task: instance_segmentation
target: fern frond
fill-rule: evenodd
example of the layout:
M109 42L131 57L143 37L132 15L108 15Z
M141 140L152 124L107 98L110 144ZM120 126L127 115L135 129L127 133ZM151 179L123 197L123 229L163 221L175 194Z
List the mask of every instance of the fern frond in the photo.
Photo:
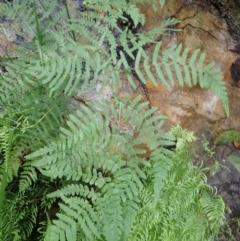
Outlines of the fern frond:
M17 187L16 183L12 182L8 186L6 190L6 200L0 212L0 225L1 229L0 236L2 239L8 241L13 240L17 240L21 241L23 240L27 240L31 234L36 224L36 220L38 211L38 207L36 202L30 201L29 204L25 195L26 193L22 195L18 193L16 189ZM33 192L35 190L30 190Z
M30 165L31 164L27 162L26 164L22 166L22 170L23 169L20 173L19 190L20 192L24 192L28 188L35 182L36 182L38 178L37 175L35 168Z
M175 18L170 18L165 20L160 24L161 25L150 30L143 35L139 33L140 34L136 34L138 40L136 45L133 46L143 46L148 43L156 43L155 38L156 40L156 36L159 36L165 34L169 31L179 31L179 29L173 27L176 25L180 22L180 20Z
M66 9L59 9L59 5L57 1L58 0L39 2L33 0L25 1L27 0L21 1L15 0L11 3L7 1L1 9L0 14L5 16L6 19L15 21L19 26L23 28L23 31L28 30L28 34L29 36L29 30L33 39L34 37L39 40L46 35L47 35L49 30L53 29L53 27L61 21L65 15L64 10ZM57 10L58 7L58 12Z
M24 216L20 217L19 220L22 224L20 227L20 232L22 233L23 237L27 237L26 238L30 236L34 228L35 227L38 210L38 207L36 203L34 203L28 206L25 206L25 211Z
M2 158L0 168L0 211L2 208L5 197L5 193L8 182L12 182L13 176L16 176L19 166L19 162L15 156L13 154L13 146L14 140L16 136L14 128L11 128L10 124L5 125L1 126L0 131L0 149L2 154Z
M202 65L205 58L205 54L201 54L198 59L199 50L195 50L188 61L188 51L186 48L182 54L181 53L182 47L181 43L177 48L177 46L173 46L167 49L163 54L163 56L160 62L158 60L160 55L159 50L160 52L161 42L157 43L153 52L153 56L151 62L147 54L142 50L138 51L135 64L135 69L142 82L145 74L156 86L157 82L154 75L152 73L154 69L158 78L160 79L160 83L168 87L171 85L174 85L174 69L177 77L177 80L182 87L184 83L191 87L194 85L199 84L201 88L207 88L211 90L219 97L223 104L227 116L229 116L229 107L227 93L224 83L222 78L220 69L214 69L214 63L211 63L204 67ZM143 57L143 67L141 67L140 62Z
M100 221L103 226L103 230L106 241L116 240L120 240L121 234L122 234L123 224L123 208L121 204L121 197L119 194L117 189L114 190L110 189L111 191L107 192L99 201L98 210L98 216ZM114 209L114 212L110 211ZM111 208L106 208L109 207Z
M226 143L224 144L230 143L234 141L240 141L240 131L236 130L228 130L223 132L219 135L218 135L214 141L215 146L216 145L220 143Z
M33 144L38 142L38 146L41 141L46 141L46 137L50 134L54 136L53 130L58 126L63 123L63 116L64 111L67 111L67 105L69 101L63 96L61 100L57 97L52 98L46 95L46 90L44 86L40 85L35 82L33 86L30 87L26 82L23 81L24 89L19 89L16 84L14 94L3 97L2 96L13 91L10 86L10 89L4 88L0 91L0 97L4 105L3 118L6 119L14 120L18 119L22 117L21 124L18 128L19 132L21 132L21 138L22 140L20 145L27 142L27 141ZM38 141L35 135L34 137L34 131L38 137ZM18 97L24 95L26 96L24 98ZM4 78L5 83L9 81ZM25 146L22 151L28 148ZM12 82L16 82L14 81L9 79Z
M0 220L1 220L0 224L1 230L0 234L1 240L4 240L9 241L14 239L15 237L17 241L22 239L17 239L20 235L20 231L16 221L17 218L16 217L14 214L14 212L18 211L16 209L15 203L8 203L4 202L4 209L1 209L0 216ZM6 215L7 214L9 215Z
M61 209L64 213L59 213L56 215L60 218L57 220L53 220L53 224L50 228L49 232L49 236L53 236L54 233L55 239L53 240L79 240L76 235L79 227L85 235L89 240L93 240L94 237L99 237L98 228L96 225L98 223L98 219L97 215L90 205L85 202L85 201L78 198L67 198L62 195L62 199L66 202L59 204Z
M229 158L228 159L231 163L238 171L239 173L240 171L240 160L239 156L235 155L231 155L227 157Z
M71 184L66 186L60 190L57 191L49 194L48 195L49 198L58 197L62 195L67 196L81 196L85 198L86 197L91 200L94 201L96 200L98 196L95 192L93 188L92 187L90 191L89 188L89 186L85 185L84 187L82 184L76 185L78 184Z
M172 167L173 164L171 158L169 157L173 154L170 152L166 152L166 149L162 148L158 148L158 149L153 152L152 151L151 158L153 167L152 174L154 178L153 187L154 185L154 200L155 204L156 204L159 198L160 193L164 185L164 183L167 177L168 173Z
M211 230L214 230L216 234L217 232L218 234L218 230L215 230L219 227L219 221L221 221L220 225L221 224L222 226L224 223L225 216L224 213L225 204L224 204L223 200L216 196L216 193L213 192L213 199L211 196L207 195L203 195L203 197L199 200L202 209L205 213L209 221Z
M193 132L189 132L185 130L184 130L178 125L173 127L172 127L170 131L175 136L177 140L176 145L176 151L180 151L184 149L184 147L185 149L187 144L191 143L197 139L194 135Z
M199 240L214 240L218 232L220 225L222 225L224 221L224 204L222 199L217 196L211 187L206 184L207 180L205 175L199 168L195 167L190 163L190 159L187 152L177 152L172 159L173 164L168 173L164 186L161 190L158 200L156 202L154 195L154 190L152 186L153 178L150 174L140 196L141 207L138 212L136 219L136 223L129 237L128 241L139 240L144 241L149 240L153 241L157 239L162 240L176 241L179 240L194 241ZM184 156L187 160L183 160Z
M58 213L57 216L62 219L58 220L53 220L53 222L54 226L51 227L51 231L54 235L54 240L68 241L69 240L76 241L76 224L73 219L70 218L66 215L65 215Z
M8 2L1 7L1 14L7 14L6 18L7 17L10 20L16 19L17 17L18 22L22 22L19 20L23 20L23 22L28 23L33 23L34 21L34 15L32 9L33 8L29 8L29 6L30 2L24 1L22 2L22 6L18 0L14 0L14 2L12 3ZM22 11L26 9L29 9L26 13L26 11Z
M160 116L151 117L152 110L143 112L149 103L140 103L141 96L132 101L128 98L121 100L115 97L115 102L111 103L106 101L98 102L88 107L82 106L82 112L77 112L76 116L70 115L67 124L69 129L61 128L62 133L59 142L52 142L47 146L29 155L27 159L34 160L31 164L39 169L43 174L52 178L63 178L68 182L81 182L81 184L66 184L59 190L48 195L49 198L55 198L64 196L68 197L72 196L80 198L88 198L96 206L101 225L101 229L107 240L111 240L115 235L115 240L119 240L123 234L122 220L127 217L124 208L132 209L135 214L137 205L137 198L143 187L142 182L146 177L141 167L150 167L150 164L143 158L137 157L144 152L135 146L139 144L144 140L152 151L160 145L165 146L174 143L169 140L170 134L167 135L161 134L154 136L154 131L157 131L156 127L151 124L161 122L166 119ZM121 131L120 123L129 123L138 135L133 140L133 133L129 132L125 133ZM66 218L59 216L60 219L65 218L54 224L63 230L62 222L66 223ZM106 201L108 207L117 207L118 211L106 213ZM131 205L124 206L131 200L136 200ZM108 227L110 224L113 225L111 232ZM58 236L63 231L58 230ZM107 112L106 105L111 111ZM165 154L163 147L161 152ZM131 222L133 226L134 217ZM158 174L161 176L161 169ZM104 131L105 135L100 134ZM168 150L167 154L172 153Z
M123 222L122 233L120 241L121 240L127 240L134 224L135 224L137 214L139 207L139 199L137 198L132 199L134 200L128 200L122 205L124 205L123 210L123 216L122 214Z

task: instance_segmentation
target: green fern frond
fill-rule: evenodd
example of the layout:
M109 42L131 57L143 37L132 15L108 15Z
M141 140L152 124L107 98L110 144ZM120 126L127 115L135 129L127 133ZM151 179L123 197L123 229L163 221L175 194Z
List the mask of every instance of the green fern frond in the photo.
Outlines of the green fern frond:
M68 112L67 107L68 101L63 95L61 101L58 96L53 98L46 96L47 92L45 87L35 82L33 86L30 87L29 84L24 81L23 83L24 89L19 89L16 84L14 94L6 96L5 94L13 91L10 86L10 89L5 88L1 89L0 93L0 97L4 106L3 115L3 119L10 120L14 120L22 118L21 123L18 127L18 132L20 141L18 147L23 146L23 151L29 148L29 147L24 146L27 143L36 143L36 146L40 146L42 141L44 142L47 140L46 136L52 135L53 138L56 133L56 128L63 123L63 112L66 111ZM3 77L3 80L5 83L9 80ZM18 97L24 95L24 98L20 98ZM15 82L13 79L8 81ZM37 134L38 138L35 138Z
M123 205L123 216L122 214L123 221L122 234L120 240L127 240L127 236L128 238L130 233L132 229L132 228L135 223L137 214L139 207L139 199L137 198L135 198L131 200L127 200Z
M137 34L138 40L137 44L134 46L143 46L148 43L156 43L155 39L157 35L158 36L165 34L169 31L179 31L179 29L173 27L176 26L180 21L181 20L174 18L168 18L161 23L160 26L154 28L150 30L143 35L141 34Z
M137 138L146 144L152 151L150 159L153 163L153 167L155 179L155 184L156 190L155 194L157 200L159 193L157 190L161 190L158 187L163 185L163 183L167 175L168 171L171 167L171 161L168 155L171 155L171 151L166 151L166 149L159 146L163 146L174 145L175 138L171 134L155 133L163 123L166 117L162 116L154 117L151 116L154 110L145 111L144 115L141 114L147 105L145 102L137 105L141 98L140 96L129 103L129 99L125 99L120 102L120 108L119 113L116 113L117 108L111 108L112 114L120 120L123 119L130 124L135 127L138 134ZM132 150L128 150L124 147L125 152L130 154ZM154 122L157 125L153 125Z
M22 240L20 239L18 239L20 235L20 231L16 221L17 218L16 217L14 214L14 212L18 211L16 209L15 203L8 203L7 205L5 201L4 204L5 208L1 210L0 215L0 220L1 220L0 224L1 230L0 235L1 241L4 240L9 241L14 239L18 240ZM6 211L7 209L8 213L6 212L4 213L5 209ZM9 211L10 209L10 213ZM9 215L6 215L7 214Z
M12 240L27 240L31 234L36 224L36 220L38 211L38 207L36 202L30 201L29 204L26 197L26 193L22 195L19 195L16 189L15 183L11 182L8 186L6 190L6 203L5 201L0 214L0 224L1 230L0 234L1 240L11 241ZM24 204L28 203L28 205ZM35 190L30 190L33 191Z
M142 48L137 54L135 65L136 72L143 83L144 81L144 74L157 86L157 81L155 77L152 73L155 69L157 76L162 84L168 87L174 84L175 81L174 72L175 71L178 83L182 86L186 83L190 88L194 85L199 84L201 88L207 88L211 90L219 97L223 104L227 116L229 116L229 107L227 93L224 83L222 78L220 69L215 69L213 62L204 67L202 65L205 58L205 54L201 54L198 59L199 50L195 50L188 61L188 51L186 48L181 55L182 49L182 45L177 46L173 46L167 49L163 54L161 61L159 61L161 42L156 44L152 59L151 61ZM142 58L143 60L143 66L140 65Z
M112 191L107 192L99 202L98 209L98 215L99 219L103 226L102 228L103 230L106 241L116 240L120 240L121 234L122 234L123 224L123 208L121 204L121 197L117 189L113 190L109 189ZM114 212L110 211L114 209ZM106 208L109 207L111 208Z
M19 1L15 0L14 0L13 4L9 2L8 2L2 7L1 14L3 14L3 13L7 14L7 17L9 20L17 18L18 22L22 22L19 20L23 20L23 22L27 23L31 23L35 22L34 19L34 15L32 11L32 8L29 8L29 2L25 1L22 2L22 5L20 5ZM23 9L30 9L26 12L23 12Z
M8 128L7 126L3 126L1 127L0 136L0 140L1 150L3 153L4 160L5 164L4 163L6 172L8 170L8 166L11 160L12 152L12 146L14 138L14 129L12 128Z
M83 186L82 184L76 185L78 184L71 184L66 186L60 190L57 191L49 194L48 195L49 198L58 197L62 194L62 195L67 196L78 196L87 197L93 201L95 201L96 200L98 196L95 192L93 188L90 190L88 185ZM94 184L93 182L92 184ZM100 187L101 189L101 186Z
M205 175L199 168L195 167L189 162L190 158L186 152L177 152L175 156L172 158L173 164L165 180L165 184L161 191L159 198L156 203L154 195L154 191L152 185L153 177L150 175L148 180L140 196L141 207L136 218L136 222L128 240L154 241L157 237L160 240L167 240L171 241L178 240L190 240L194 241L199 240L214 240L219 230L219 225L222 225L225 219L224 216L224 203L222 199L217 196L211 187L206 184L207 180ZM184 156L186 158L185 163L183 160Z
M170 131L175 137L177 139L176 148L177 151L182 150L187 147L186 146L186 145L196 140L197 139L194 135L193 132L189 132L185 130L183 130L178 124L177 126L173 126Z
M64 16L64 8L57 11L57 5L59 9L59 6L57 0L50 1L40 2L33 0L27 1L23 1L19 2L18 0L14 0L12 3L8 2L1 8L0 14L5 16L9 20L16 21L17 24L25 30L26 28L31 34L32 38L38 39L40 42L40 38L48 34L48 30L53 29L53 27L61 21Z
M20 192L24 192L28 188L35 182L36 182L38 178L37 175L35 168L30 165L31 164L27 162L26 164L22 166L22 170L23 169L20 173L19 190Z
M124 7L126 8L122 8L123 12L124 12L128 15L131 16L132 20L134 23L135 27L139 24L144 25L145 19L145 15L140 12L139 8L135 5L131 4L131 5L129 4Z
M8 182L12 181L13 177L17 175L17 171L19 166L19 162L15 156L14 158L13 151L13 146L14 140L16 137L14 132L14 128L11 128L9 123L8 125L1 126L0 133L0 148L2 155L1 163L0 168L0 211L2 208L5 197L5 192Z
M137 133L137 139L142 142L147 144L150 149L153 150L158 146L163 145L161 146L174 145L173 140L174 140L173 136L167 134L159 133L155 133L161 128L163 124L166 119L166 117L162 115L158 116L154 116L152 115L157 108L153 108L146 110L148 102L141 103L141 95L131 101L129 97L121 100L116 96L114 96L115 104L114 106L109 102L105 101L104 104L99 102L95 102L95 105L99 108L104 112L104 116L108 118L109 112L105 107L106 103L109 107L110 111L110 115L114 116L115 120L118 120L114 126L120 131L120 124L122 120L126 123L129 123L129 129Z
M24 209L26 209L24 213L24 216L20 217L18 221L22 223L22 225L20 227L20 231L24 238L25 236L26 238L30 236L34 228L35 227L38 210L36 203L34 203L28 206L25 206ZM21 213L23 213L22 211Z
M173 126L170 131L171 131L172 134L177 138L182 138L186 141L190 143L191 142L195 141L197 139L194 135L193 132L191 132L184 130L178 125L177 126Z
M201 208L205 213L209 221L211 230L215 230L217 234L217 231L216 229L219 227L219 221L221 221L220 225L221 224L222 226L224 223L224 213L223 211L225 207L225 205L222 199L219 198L215 195L217 194L213 192L214 198L213 198L210 196L205 194L199 201L200 201ZM219 215L222 218L220 219L219 220Z
M76 224L73 219L70 218L66 215L60 214L61 213L57 214L57 216L62 219L58 220L53 220L54 227L53 225L51 228L51 230L54 235L54 240L59 240L64 241L71 240L76 241Z
M98 227L95 225L99 222L97 215L90 205L78 198L67 198L62 195L62 199L67 203L65 204L59 204L61 209L64 213L59 213L56 215L60 218L57 220L53 220L53 225L50 226L49 232L49 236L54 236L55 238L54 240L79 240L79 236L77 239L77 230L80 228L85 235L89 240L93 240L94 236L99 238Z
M215 146L216 145L220 143L226 143L224 144L230 143L234 141L240 141L240 131L236 130L228 130L223 132L219 135L218 135L214 141Z
M152 174L154 178L153 187L154 185L154 197L155 205L157 201L158 201L160 193L163 187L169 171L172 167L173 164L171 158L169 157L173 154L171 152L166 151L166 149L162 148L158 148L158 149L152 152L151 157L150 157L153 163L153 167Z
M228 159L235 168L240 172L240 160L239 156L235 155L232 155L228 156Z
M165 120L163 117L151 118L152 110L144 112L148 103L140 103L141 96L132 101L128 98L121 100L116 97L114 105L106 101L102 102L98 102L88 107L82 107L82 112L77 112L77 116L70 115L67 124L69 129L62 128L62 134L58 143L54 142L43 148L29 155L27 159L34 160L31 164L39 169L43 174L53 178L65 178L66 184L61 189L48 195L49 198L53 198L65 196L87 197L97 208L101 223L101 229L107 240L111 240L115 235L115 240L119 240L123 234L122 220L127 217L123 208L129 200L136 199L143 187L142 180L146 177L140 166L150 167L150 164L143 159L137 156L143 152L136 148L140 141L145 141L151 150L160 145L174 144L169 139L170 135L159 134L154 139L152 136L157 129L152 125L152 121L156 122ZM137 138L133 139L133 134L129 133L123 133L119 134L120 128L119 124L123 121L130 124L138 134ZM109 202L107 206L114 205L115 208L118 202L118 212L115 210L114 217L111 211L108 215L105 210L106 202ZM136 201L134 205L127 205L128 209L133 208L132 212L136 213ZM115 225L113 228L113 233L107 228L110 224ZM83 184L67 184L68 181L80 182ZM63 225L64 220L60 220L54 226ZM106 110L106 104L111 111L110 114ZM161 170L156 171L161 176ZM68 160L66 163L60 160ZM105 132L104 136L100 133ZM161 152L164 153L164 147ZM94 119L90 119L94 115ZM107 127L111 124L111 128ZM157 145L154 141L158 141ZM71 148L74 146L78 148ZM132 225L134 220L133 216Z

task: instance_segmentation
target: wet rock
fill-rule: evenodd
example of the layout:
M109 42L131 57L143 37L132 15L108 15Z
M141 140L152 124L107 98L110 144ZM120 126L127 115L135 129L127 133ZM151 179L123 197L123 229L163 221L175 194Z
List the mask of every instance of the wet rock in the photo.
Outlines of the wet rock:
M24 38L25 37L19 34L16 34L16 39L15 44L21 44L25 42L27 40Z
M216 158L220 161L221 165L215 175L211 176L209 176L208 180L209 184L213 185L213 186L217 187L218 192L223 198L226 204L230 209L232 211L228 214L228 218L239 218L240 216L240 174L228 160L228 155L234 151L234 155L240 155L240 151L236 149L235 148L232 144L228 144L230 145L221 145L217 147L216 152Z
M236 20L238 16L240 8L240 4L239 0L205 0L205 1L209 6L209 3L218 11L220 16L225 19L226 22L228 26L229 32L235 40L239 41L240 31L240 27Z
M239 58L235 61L234 61L230 68L230 70L231 76L234 82L233 85L234 86L238 87L239 86L240 74L240 58Z

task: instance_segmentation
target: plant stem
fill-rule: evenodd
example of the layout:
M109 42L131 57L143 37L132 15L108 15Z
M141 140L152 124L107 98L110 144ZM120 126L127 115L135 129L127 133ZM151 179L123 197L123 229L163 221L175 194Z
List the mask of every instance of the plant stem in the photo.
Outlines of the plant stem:
M67 15L69 20L71 20L70 13L69 12L68 5L66 1L67 0L65 0L63 1L66 9ZM73 38L76 43L76 37L74 32L72 29L71 33L72 31ZM71 22L70 21L70 23L71 23Z

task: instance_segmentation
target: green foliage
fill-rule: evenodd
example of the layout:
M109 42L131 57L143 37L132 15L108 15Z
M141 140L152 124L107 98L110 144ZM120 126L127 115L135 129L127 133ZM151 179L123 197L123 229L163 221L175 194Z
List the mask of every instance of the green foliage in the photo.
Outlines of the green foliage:
M236 130L227 130L229 131L225 131L221 133L221 134L217 136L214 142L215 146L216 145L220 143L224 143L225 144L230 143L234 141L240 141L240 131Z
M176 46L172 46L163 52L163 56L159 61L161 42L158 42L153 52L152 60L149 66L149 59L143 49L139 50L137 55L135 65L136 71L140 79L144 82L144 78L143 71L154 84L157 85L156 79L152 73L152 69L154 68L161 83L167 87L169 87L174 84L176 78L179 82L180 86L184 86L185 83L190 87L199 84L201 88L205 88L210 89L221 99L226 112L227 116L229 116L229 110L228 99L225 86L221 74L221 70L214 68L214 63L211 63L204 67L203 65L205 58L205 54L203 53L198 57L200 49L195 50L191 56L188 56L188 51L187 47L182 53L182 45ZM143 70L141 70L139 64L143 56L144 58ZM176 77L173 77L175 72Z
M166 117L158 116L151 118L151 114L155 109L141 113L148 103L143 103L139 104L140 97L130 102L129 98L120 100L116 97L114 103L106 102L102 105L95 104L88 107L85 107L74 115L70 115L67 124L68 128L62 128L58 142L54 141L47 146L27 156L32 162L32 166L38 168L42 174L51 178L60 178L67 181L62 184L62 188L48 195L49 198L61 198L66 203L60 206L65 214L59 215L61 221L54 221L53 229L56 234L55 240L59 240L64 227L78 228L89 240L97 239L102 232L107 240L119 240L122 235L126 237L125 229L123 229L124 217L124 213L135 213L138 206L138 200L139 192L143 189L142 180L146 178L142 168L146 167L150 167L150 163L143 159L138 157L144 151L136 147L143 141L153 151L156 147L156 142L163 147L167 145L174 145L174 138L169 134L154 134L158 127L152 125L153 120L161 122ZM168 166L170 161L164 148L159 148L158 151L153 153L154 160L153 165L157 164L155 159L164 156L160 166L164 168L164 160ZM138 134L130 133L123 133L119 132L118 127L120 120L130 124ZM155 179L155 186L159 185L159 176L163 179L161 168L157 168L153 170ZM79 240L70 236L66 233L67 240ZM112 124L110 130L110 115L114 117L111 121L117 124ZM92 205L86 204L84 200L86 196ZM106 111L106 104L111 111ZM104 111L104 117L99 113ZM81 212L83 216L75 215ZM96 108L101 111L96 112ZM77 145L77 149L72 147ZM105 135L101 135L104 131ZM112 229L108 228L112 225ZM66 206L67 203L70 207Z
M228 159L236 169L240 172L240 160L239 156L234 155L230 155L228 158Z
M223 132L219 135L216 138L214 142L215 145L222 144L222 143L226 144L234 142L239 142L240 140L240 131L236 130L228 130ZM236 169L240 172L240 160L239 156L231 154L227 157L228 159Z
M166 116L157 115L157 108L149 108L149 102L143 102L141 95L133 99L117 97L116 89L120 87L124 76L132 87L136 88L136 81L141 81L144 85L147 77L155 84L172 85L176 82L182 86L186 83L189 87L198 84L203 88L211 89L222 101L227 115L229 115L227 94L222 79L213 64L203 65L205 55L196 50L190 57L187 49L183 50L181 45L161 51L161 42L154 41L156 34L160 35L169 30L178 31L173 26L180 22L176 19L167 19L158 27L146 33L137 32L139 25L144 24L145 17L132 1L112 1L102 0L85 2L88 12L84 12L76 18L71 18L71 5L65 0L63 5L56 1L16 0L12 3L5 3L0 10L0 16L15 22L30 35L30 39L0 59L4 66L5 72L0 77L0 240L62 240L97 240L115 241L122 240L177 240L176 234L184 240L191 240L198 232L200 241L203 237L213 240L223 220L224 206L222 201L206 183L206 178L200 169L192 166L188 152L188 144L195 140L194 134L184 131L178 126L168 133L161 132ZM107 86L112 86L113 96L110 100L96 99L88 102L84 100L84 95L92 95L96 92L96 85L100 85L102 90ZM148 56L145 45L150 43L155 46L152 56ZM126 20L133 24L132 30L126 27ZM77 94L81 104L72 101ZM175 205L175 194L179 205ZM171 149L176 143L176 149Z
M173 127L172 132L177 131L181 135L177 137L181 139L184 135L185 145L181 145L174 154L172 158L173 165L169 172L157 203L154 202L154 194L152 186L152 176L150 175L140 195L140 201L141 205L137 215L136 222L128 240L142 240L147 241L162 240L166 241L184 240L188 241L192 240L196 241L201 240L214 240L214 238L219 231L219 226L224 223L224 210L225 206L223 200L216 195L216 191L206 183L207 179L203 171L198 167L192 165L189 154L188 149L189 138L192 138L192 134L182 130L178 127Z

